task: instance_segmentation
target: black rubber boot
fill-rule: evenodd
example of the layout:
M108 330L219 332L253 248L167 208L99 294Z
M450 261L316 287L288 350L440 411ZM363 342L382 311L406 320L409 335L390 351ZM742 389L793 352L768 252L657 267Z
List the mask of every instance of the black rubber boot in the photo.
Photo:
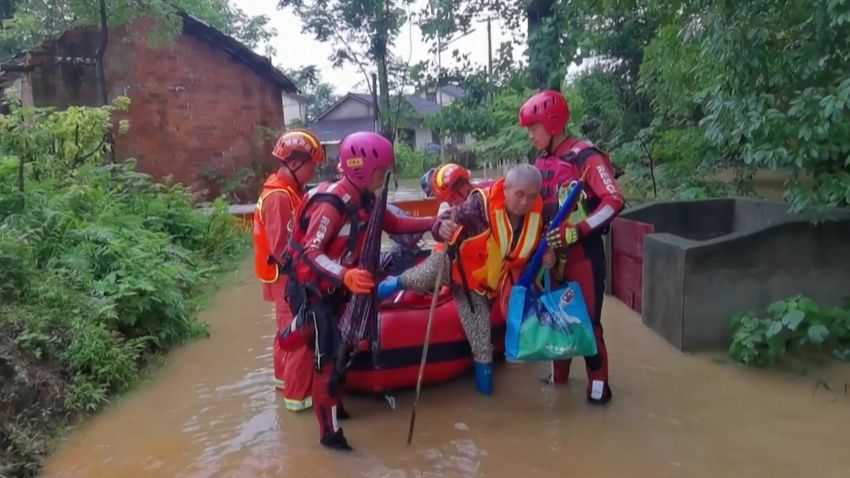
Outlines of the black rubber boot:
M349 445L343 433L343 429L339 428L334 434L327 435L320 441L322 445L328 448L336 450L347 451L352 451L352 449Z

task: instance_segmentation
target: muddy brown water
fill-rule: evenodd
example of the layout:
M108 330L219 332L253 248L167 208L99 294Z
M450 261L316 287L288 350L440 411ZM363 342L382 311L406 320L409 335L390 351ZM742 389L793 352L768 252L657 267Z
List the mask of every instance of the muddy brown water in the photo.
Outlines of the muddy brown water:
M271 305L260 300L260 290L246 261L236 274L235 284L222 290L201 318L210 324L211 337L175 350L150 380L68 434L43 471L46 477L555 477L849 477L850 402L843 385L850 380L850 368L836 365L816 374L796 376L778 372L755 371L720 362L716 356L682 354L643 326L638 316L612 297L606 300L604 319L610 351L614 401L606 408L589 407L584 401L585 379L580 361L573 366L573 383L553 388L538 380L546 371L536 364L500 364L495 371L495 396L487 398L475 394L470 376L423 389L413 446L405 444L413 392L398 393L399 407L393 412L386 403L367 396L348 396L345 401L354 418L343 426L356 451L348 454L323 450L318 444L313 414L285 412L282 400L272 390L271 347L273 324ZM818 379L828 380L833 390L813 389Z
M488 398L475 394L470 376L423 389L413 447L405 444L413 392L398 392L399 408L393 412L381 399L362 395L345 397L354 419L342 424L356 451L348 455L326 451L318 445L313 412L289 413L271 387L271 342L274 331L271 305L260 300L260 292L247 261L235 274L235 285L224 288L201 318L210 324L211 337L175 350L150 380L69 433L42 473L48 477L483 477L750 477L850 477L850 455L843 453L850 438L850 398L843 389L850 380L850 367L835 365L816 374L801 376L745 369L718 361L718 355L694 356L680 353L642 325L639 316L614 299L607 297L604 314L615 398L607 409L589 407L584 401L585 379L581 359L573 367L573 383L558 388L541 383L546 368L535 364L499 364L495 373L496 396ZM402 180L392 199L421 198L416 180ZM832 391L814 387L819 379L832 384Z

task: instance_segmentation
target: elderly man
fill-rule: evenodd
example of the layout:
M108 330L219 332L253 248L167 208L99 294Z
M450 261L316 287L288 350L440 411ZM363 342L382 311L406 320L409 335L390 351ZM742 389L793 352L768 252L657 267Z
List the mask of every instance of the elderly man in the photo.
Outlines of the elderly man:
M522 269L533 254L542 229L541 173L530 164L520 164L511 169L504 178L497 181L487 190L475 189L464 202L443 212L433 226L434 237L451 244L447 251L435 252L426 261L396 277L389 277L380 283L377 296L381 300L402 289L411 289L421 292L433 291L438 268L443 267L444 284L450 284L463 327L470 343L475 363L475 384L478 391L485 395L492 395L492 350L489 311L492 302L506 286L505 282L514 272Z

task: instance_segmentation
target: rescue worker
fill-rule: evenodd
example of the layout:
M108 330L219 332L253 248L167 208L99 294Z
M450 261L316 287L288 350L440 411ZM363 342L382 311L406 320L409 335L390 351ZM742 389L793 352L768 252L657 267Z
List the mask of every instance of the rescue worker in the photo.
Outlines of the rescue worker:
M474 188L489 188L495 181L491 180L475 183L471 182L469 170L454 163L447 163L427 171L421 180L423 190L429 196L433 196L441 203L438 209L439 213L443 212L446 208L459 205L465 200ZM428 184L424 184L427 178Z
M443 284L449 284L465 332L471 347L474 361L475 386L478 392L485 395L492 395L492 350L490 320L491 301L510 285L505 283L509 276L522 270L533 254L542 229L542 202L540 195L542 181L540 172L528 164L520 164L511 169L505 177L496 181L488 190L475 188L465 201L444 211L439 217L432 230L436 240L453 243L444 251L436 251L425 261L396 277L390 277L381 282L378 288L378 299L383 299L402 289L413 289L420 293L433 292L438 268L443 268ZM544 263L552 264L551 255Z
M430 189L435 197L438 201L448 203L449 206L456 206L464 202L473 189L470 179L470 172L465 168L453 163L446 163L436 168L431 178L431 185Z
M421 176L420 181L420 186L423 191L427 197L433 197L433 192L431 188L432 180L434 174L437 168L430 168Z
M608 359L601 321L602 305L604 294L606 262L602 236L612 221L624 208L624 198L616 181L613 168L607 154L589 142L568 136L565 127L569 119L569 109L565 98L557 91L547 90L534 95L523 104L519 111L519 124L527 129L531 143L540 153L534 165L541 171L543 178L542 194L546 224L556 213L571 183L582 177L584 181L584 192L577 208L559 230L551 232L547 237L558 258L553 279L577 281L580 285L594 329L598 354L584 359L588 377L587 398L590 403L604 405L612 398L608 375ZM568 381L570 360L553 362L551 380L558 385Z
M276 328L280 330L291 325L292 313L284 299L286 277L280 274L279 267L284 250L288 242L294 214L301 201L305 186L314 175L316 169L326 158L319 140L312 132L304 130L293 130L284 133L277 141L271 154L281 162L279 169L267 178L257 201L253 224L253 237L256 275L263 284L263 296L266 301L274 302ZM311 408L312 368L312 356L306 346L290 352L282 351L276 339L273 344L274 388L283 395L286 409L294 412Z
M370 294L375 286L372 273L357 267L371 209L375 199L375 192L381 188L385 174L394 164L393 144L379 134L371 132L357 132L346 137L340 145L339 170L343 177L335 183L323 183L307 193L307 198L298 209L286 253L284 268L291 275L287 292L287 301L297 317L291 328L278 336L281 346L287 348L310 342L314 357L312 398L319 427L321 444L332 449L351 449L337 421L349 417L341 405L340 388L344 381L344 371L335 365L343 342L337 322L351 294ZM408 234L429 231L434 223L435 217L416 218L395 216L389 209L383 217L383 229L392 234Z

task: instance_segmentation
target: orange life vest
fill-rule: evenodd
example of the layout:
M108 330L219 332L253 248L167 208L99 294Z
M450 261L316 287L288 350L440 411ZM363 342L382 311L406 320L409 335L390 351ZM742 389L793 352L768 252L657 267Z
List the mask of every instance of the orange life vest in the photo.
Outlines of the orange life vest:
M514 234L505 205L504 179L500 179L487 190L476 189L472 194L480 194L484 199L484 209L488 217L489 228L480 234L463 240L458 249L458 259L452 263L452 279L457 284L465 284L469 291L495 298L504 279L510 272L523 268L533 254L542 229L542 199L538 198L523 219L523 224L516 246L510 251Z
M294 220L295 209L301 204L302 196L297 189L275 173L272 173L264 184L258 200L253 218L253 234L255 274L260 281L267 284L276 282L279 277L278 263L269 249L269 244L266 232L265 222L262 216L263 201L273 194L284 194L288 197L292 210L292 216ZM291 233L292 227L291 223L285 226Z

